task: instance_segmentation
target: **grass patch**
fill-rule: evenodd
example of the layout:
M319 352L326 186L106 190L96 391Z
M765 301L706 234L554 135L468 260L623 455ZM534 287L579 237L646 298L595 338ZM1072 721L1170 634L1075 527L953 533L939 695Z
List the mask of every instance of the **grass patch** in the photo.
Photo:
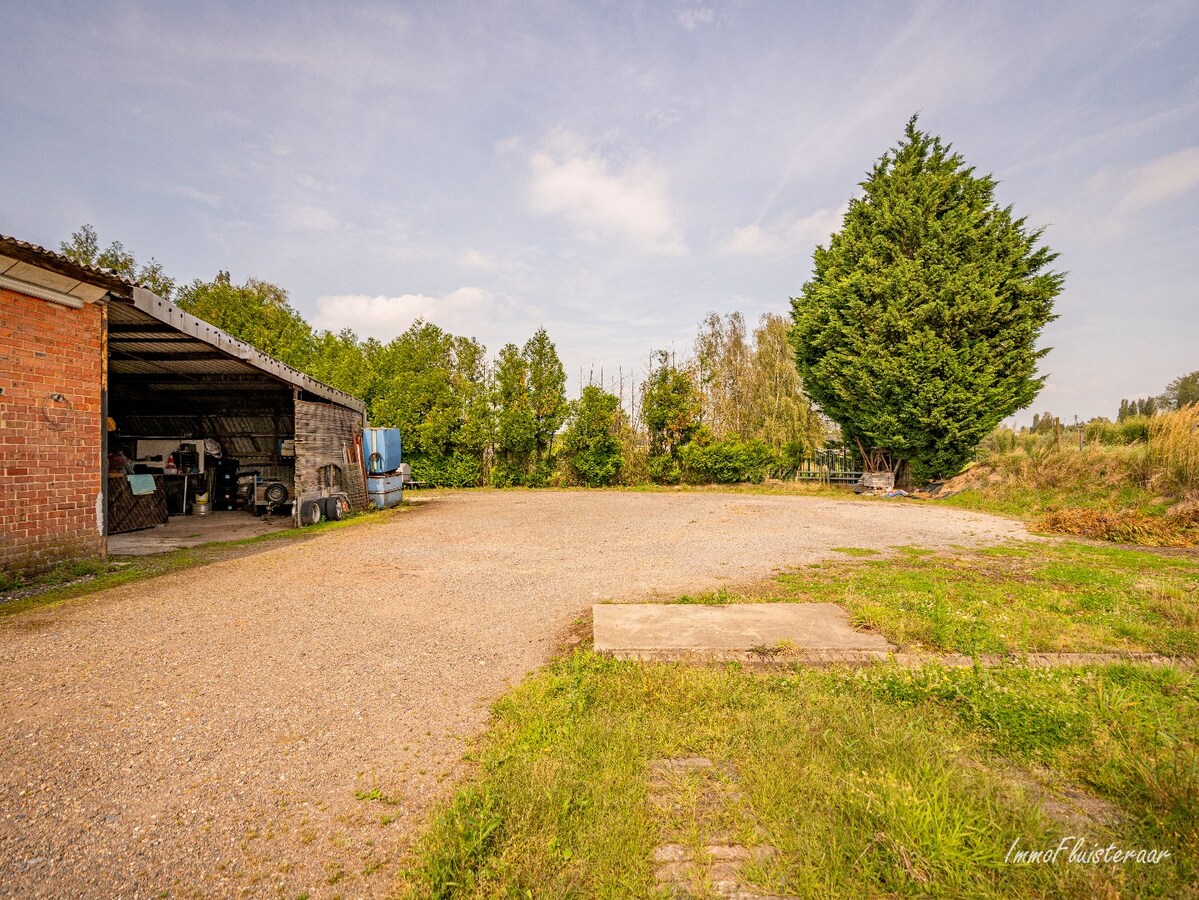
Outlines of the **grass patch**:
M386 521L396 510L382 510L358 514L339 521L323 521L314 526L286 529L242 539L211 542L192 547L150 555L103 560L84 560L61 565L50 572L27 580L11 579L0 586L0 618L54 605L103 590L199 566L247 555L267 549L279 542L290 542L311 539L325 533L347 527Z
M652 852L665 841L700 847L718 834L778 848L775 857L744 865L740 876L758 892L808 896L909 896L972 897L1178 895L1199 875L1195 825L1199 818L1194 735L1199 733L1199 700L1193 675L1125 666L1073 671L898 669L751 674L733 666L721 669L614 662L580 650L532 677L496 704L491 728L478 746L476 776L439 809L409 861L399 893L419 897L572 896L665 896L655 883ZM1052 847L1066 834L1081 834L1094 843L1171 850L1164 863L1140 866L1006 865L1003 858L1016 838L1025 846ZM737 785L700 805L683 781L673 804L652 804L647 786L655 760L701 755L723 766ZM1082 833L1048 816L1022 781L1008 775L1033 766L1049 792L1081 785L1121 810L1118 822L1094 822Z
M360 801L369 802L376 802L388 805L398 805L400 801L384 793L383 790L376 786L366 790L361 790L355 791L355 799Z
M947 554L922 555L902 553L887 559L823 563L780 578L789 601L838 602L847 608L855 625L872 628L902 647L973 654L991 653L1139 651L1186 656L1199 656L1199 558L1171 557L1151 552L1062 541L1044 544L1021 544Z
M687 605L725 605L740 602L744 599L739 595L734 594L722 587L713 591L703 592L694 595L685 594L676 599L675 603Z

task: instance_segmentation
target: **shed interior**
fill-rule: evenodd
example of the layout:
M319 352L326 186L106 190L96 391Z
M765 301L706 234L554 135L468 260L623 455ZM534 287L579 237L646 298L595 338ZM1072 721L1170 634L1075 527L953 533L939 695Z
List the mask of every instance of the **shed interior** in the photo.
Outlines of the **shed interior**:
M108 448L110 474L138 473L154 475L169 515L240 510L245 515L255 485L284 484L289 502L276 504L274 512L290 513L295 477L295 399L303 392L252 365L125 303L111 303L108 315ZM109 496L109 533L146 526L141 517L121 519L118 496ZM126 490L125 485L109 479L110 491ZM163 512L146 510L145 515L160 518ZM221 485L233 485L234 497L223 490ZM208 495L208 507L195 501Z

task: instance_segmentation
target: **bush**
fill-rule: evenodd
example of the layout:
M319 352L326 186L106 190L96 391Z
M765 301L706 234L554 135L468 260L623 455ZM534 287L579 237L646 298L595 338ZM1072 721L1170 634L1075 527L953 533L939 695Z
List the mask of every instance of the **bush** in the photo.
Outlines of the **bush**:
M584 486L605 486L613 484L619 476L623 464L621 444L617 436L621 427L620 399L593 385L583 389L581 398L573 405L573 417L562 441L562 452L576 481Z
M480 486L483 482L483 471L482 460L478 456L461 451L457 451L449 455L424 455L411 457L407 459L412 468L413 478L440 487L462 488Z
M1085 438L1087 442L1110 446L1126 445L1146 442L1149 437L1149 416L1129 416L1119 422L1113 423L1105 419L1098 419L1087 423L1085 430Z
M501 458L496 460L490 471L489 480L491 485L498 487L512 487L521 486L533 488L551 486L555 476L554 458L535 460L506 460Z
M638 437L631 427L627 423L622 429L619 437L621 448L621 462L620 483L627 486L645 484L651 481L648 447Z
M599 443L581 450L570 459L570 465L578 482L583 485L593 487L610 485L615 483L620 473L622 461L620 443L614 438L609 436Z
M712 483L728 484L744 482L761 482L770 468L778 463L775 452L761 440L742 441L736 438L730 438L723 441L704 445L694 440L681 448L679 458L682 479L691 484Z
M652 481L659 484L678 484L683 476L678 462L674 456L667 454L650 456L647 465L648 474Z

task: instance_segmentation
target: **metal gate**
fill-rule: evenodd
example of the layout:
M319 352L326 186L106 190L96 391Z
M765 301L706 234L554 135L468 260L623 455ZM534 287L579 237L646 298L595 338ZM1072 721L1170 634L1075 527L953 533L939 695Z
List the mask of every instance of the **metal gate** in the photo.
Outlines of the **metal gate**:
M858 482L863 474L863 467L857 454L848 448L824 448L806 452L798 461L794 476L798 480L807 480L841 484L853 484Z

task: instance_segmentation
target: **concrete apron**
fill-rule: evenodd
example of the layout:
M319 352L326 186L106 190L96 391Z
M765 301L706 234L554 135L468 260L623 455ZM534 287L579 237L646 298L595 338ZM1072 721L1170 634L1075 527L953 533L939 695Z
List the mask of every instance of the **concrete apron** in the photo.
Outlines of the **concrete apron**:
M616 657L636 659L735 658L755 655L768 658L822 651L866 651L870 656L891 654L896 649L879 635L853 630L846 610L832 603L766 603L723 605L655 604L597 604L593 606L594 650Z

